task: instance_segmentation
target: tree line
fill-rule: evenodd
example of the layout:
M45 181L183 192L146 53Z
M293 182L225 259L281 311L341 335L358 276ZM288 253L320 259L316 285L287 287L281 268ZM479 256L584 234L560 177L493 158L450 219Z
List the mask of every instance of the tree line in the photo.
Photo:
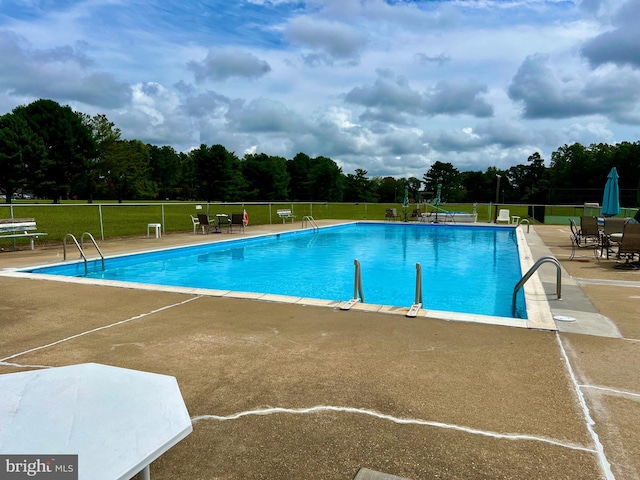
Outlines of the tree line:
M0 189L9 204L16 195L27 193L56 203L63 199L79 198L91 202L96 199L137 200L197 200L230 202L247 201L402 202L407 187L411 202L431 200L440 185L441 201L456 202L542 203L575 203L585 201L579 194L594 195L590 190L602 192L610 168L617 167L621 189L637 189L640 176L640 141L615 144L565 145L553 152L549 167L537 151L529 156L526 163L503 170L491 166L485 171L460 171L451 163L436 161L421 178L370 177L364 168L345 174L333 159L322 156L313 158L301 152L290 159L259 153L246 154L241 158L221 145L203 145L188 152L178 152L170 146L156 146L137 140L122 140L120 129L103 114L90 116L48 99L40 99L0 116Z

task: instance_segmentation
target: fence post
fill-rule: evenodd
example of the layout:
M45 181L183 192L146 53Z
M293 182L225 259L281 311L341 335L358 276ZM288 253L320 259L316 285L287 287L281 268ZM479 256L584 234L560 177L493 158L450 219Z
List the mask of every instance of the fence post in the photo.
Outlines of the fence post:
M161 215L162 233L163 235L166 234L165 217L164 207L164 203L162 203L161 206Z
M105 240L104 233L103 217L102 210L102 204L98 204L99 214L99 219L101 236L101 240L104 241Z

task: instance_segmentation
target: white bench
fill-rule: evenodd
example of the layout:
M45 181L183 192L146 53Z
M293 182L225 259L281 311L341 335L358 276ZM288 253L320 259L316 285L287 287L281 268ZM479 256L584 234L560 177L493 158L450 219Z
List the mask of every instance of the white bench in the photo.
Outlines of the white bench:
M47 233L37 233L32 231L37 230L36 222L34 218L15 218L11 219L0 219L0 239L5 238L13 238L15 247L15 239L23 237L30 239L30 244L31 250L34 250L34 238L47 235Z
M293 215L292 210L290 209L279 209L277 210L277 214L282 220L284 225L286 219L291 219L292 224L297 216Z

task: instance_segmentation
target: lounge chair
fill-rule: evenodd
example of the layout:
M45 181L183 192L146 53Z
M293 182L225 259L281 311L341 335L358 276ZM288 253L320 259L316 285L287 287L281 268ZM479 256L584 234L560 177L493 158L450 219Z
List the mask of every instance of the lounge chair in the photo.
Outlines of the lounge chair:
M618 261L624 259L626 263L617 263L613 268L628 269L640 269L640 261L634 261L636 255L640 256L640 224L634 223L626 223L624 226L623 235L618 248L617 259Z
M500 209L499 212L498 216L496 218L496 223L507 222L505 223L510 224L511 218L509 209Z
M233 231L233 227L235 226L241 229L244 234L245 223L244 225L244 214L242 213L233 213L232 212L231 217L229 224L229 232L232 233Z

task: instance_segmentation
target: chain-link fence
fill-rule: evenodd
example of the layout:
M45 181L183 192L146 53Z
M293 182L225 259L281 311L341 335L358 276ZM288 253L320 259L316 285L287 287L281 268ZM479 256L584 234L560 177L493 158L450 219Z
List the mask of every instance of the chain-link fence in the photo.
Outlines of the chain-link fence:
M343 203L301 202L245 203L161 202L155 203L107 203L85 204L74 203L64 204L18 203L0 205L0 218L34 218L37 223L37 231L48 233L40 241L53 242L62 240L66 234L70 233L79 238L84 232L89 232L97 239L102 239L141 235L145 235L148 223L161 223L163 233L193 231L191 217L203 212L209 215L240 213L246 210L249 218L249 225L275 224L283 222L277 214L277 209L290 209L298 222L308 215L317 220L332 219L363 220L385 220L385 210L395 207L398 221L415 221L414 211L418 209L422 212L431 211L433 207L426 204L412 204L406 207L396 203ZM582 205L569 205L517 204L498 205L486 204L443 204L440 211L477 213L477 223L493 222L498 209L508 209L511 216L529 219L530 223L544 223L568 225L570 219L585 214L599 215L599 208ZM619 217L633 217L638 208L623 208Z

